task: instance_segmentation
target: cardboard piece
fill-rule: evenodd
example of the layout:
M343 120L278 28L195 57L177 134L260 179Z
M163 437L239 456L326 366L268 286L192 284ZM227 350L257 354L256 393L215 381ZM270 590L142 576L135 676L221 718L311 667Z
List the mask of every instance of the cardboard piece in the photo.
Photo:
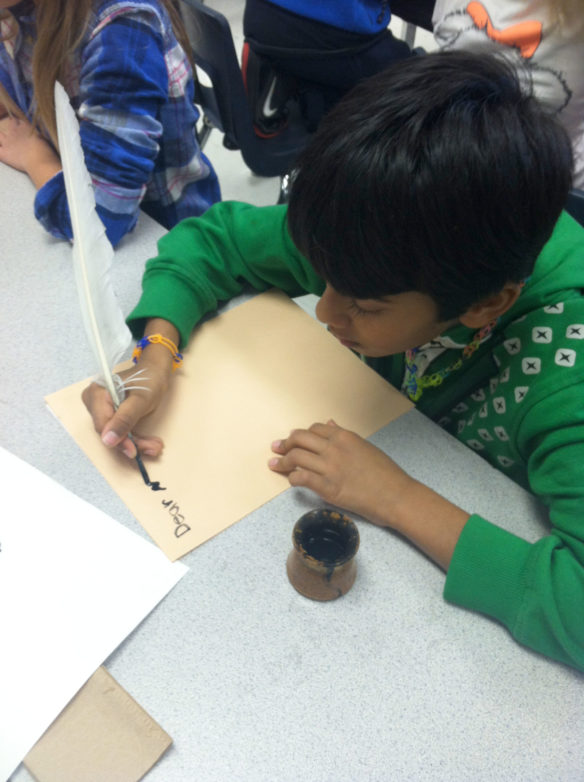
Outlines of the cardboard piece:
M88 379L46 397L51 409L162 550L174 561L288 488L288 480L267 468L271 442L288 434L290 430L333 418L338 424L367 437L412 407L411 403L281 292L270 290L198 326L185 353L184 365L173 379L168 397L160 408L140 424L140 431L160 435L165 442L165 451L159 460L146 462L151 481L158 481L165 491L153 492L143 484L134 461L104 448L79 397Z
M100 667L66 707L24 759L24 764L38 782L139 782L172 744L172 739L116 681L104 667Z

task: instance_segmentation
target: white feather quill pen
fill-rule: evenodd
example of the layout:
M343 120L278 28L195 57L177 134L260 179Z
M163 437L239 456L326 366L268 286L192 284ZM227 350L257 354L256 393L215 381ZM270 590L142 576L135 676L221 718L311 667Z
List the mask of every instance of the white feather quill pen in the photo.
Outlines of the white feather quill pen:
M104 226L97 213L93 187L86 165L79 134L79 124L66 92L60 83L55 82L55 103L59 148L73 233L73 261L75 277L85 331L96 360L100 379L110 393L116 409L122 399L112 371L130 344L131 336L113 288L110 272L114 255L113 249L106 235Z
M131 333L125 322L122 311L114 291L110 274L114 253L113 249L106 235L104 226L97 213L93 186L86 166L80 138L78 122L66 92L60 83L55 82L55 107L59 147L73 234L73 261L75 278L86 335L96 358L98 369L98 380L108 389L116 410L123 400L124 393L131 388L145 388L141 386L128 386L127 382L133 380L141 371L127 379L125 386L112 370L122 357L131 340ZM151 482L137 450L135 459L145 484L155 488L159 484ZM127 437L133 441L132 434Z

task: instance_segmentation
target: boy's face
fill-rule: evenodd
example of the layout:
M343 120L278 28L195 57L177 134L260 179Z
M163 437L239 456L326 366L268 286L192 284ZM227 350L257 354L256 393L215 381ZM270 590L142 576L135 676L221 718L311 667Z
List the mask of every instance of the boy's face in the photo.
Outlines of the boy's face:
M458 319L439 321L437 317L437 305L428 295L417 292L407 292L384 297L380 299L357 299L340 295L328 284L316 307L316 314L319 320L327 325L329 331L346 346L366 356L375 357L397 354L426 343L457 323Z

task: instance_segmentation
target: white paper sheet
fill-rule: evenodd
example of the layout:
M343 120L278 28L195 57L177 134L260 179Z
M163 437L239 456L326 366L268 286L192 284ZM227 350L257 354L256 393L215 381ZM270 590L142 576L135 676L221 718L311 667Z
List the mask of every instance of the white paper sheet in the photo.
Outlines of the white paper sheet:
M5 780L67 703L104 660L175 585L188 569L180 563L171 563L159 549L29 465L0 448L0 486L3 501L0 522L0 780Z

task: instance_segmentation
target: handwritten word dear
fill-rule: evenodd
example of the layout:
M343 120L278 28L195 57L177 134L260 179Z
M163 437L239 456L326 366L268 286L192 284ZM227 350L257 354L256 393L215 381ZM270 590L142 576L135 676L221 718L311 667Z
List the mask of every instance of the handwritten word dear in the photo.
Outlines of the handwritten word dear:
M172 500L162 500L162 505L166 508L173 519L176 526L174 530L174 535L178 538L180 537L191 529L189 525L185 523L184 516L180 512L179 506Z

